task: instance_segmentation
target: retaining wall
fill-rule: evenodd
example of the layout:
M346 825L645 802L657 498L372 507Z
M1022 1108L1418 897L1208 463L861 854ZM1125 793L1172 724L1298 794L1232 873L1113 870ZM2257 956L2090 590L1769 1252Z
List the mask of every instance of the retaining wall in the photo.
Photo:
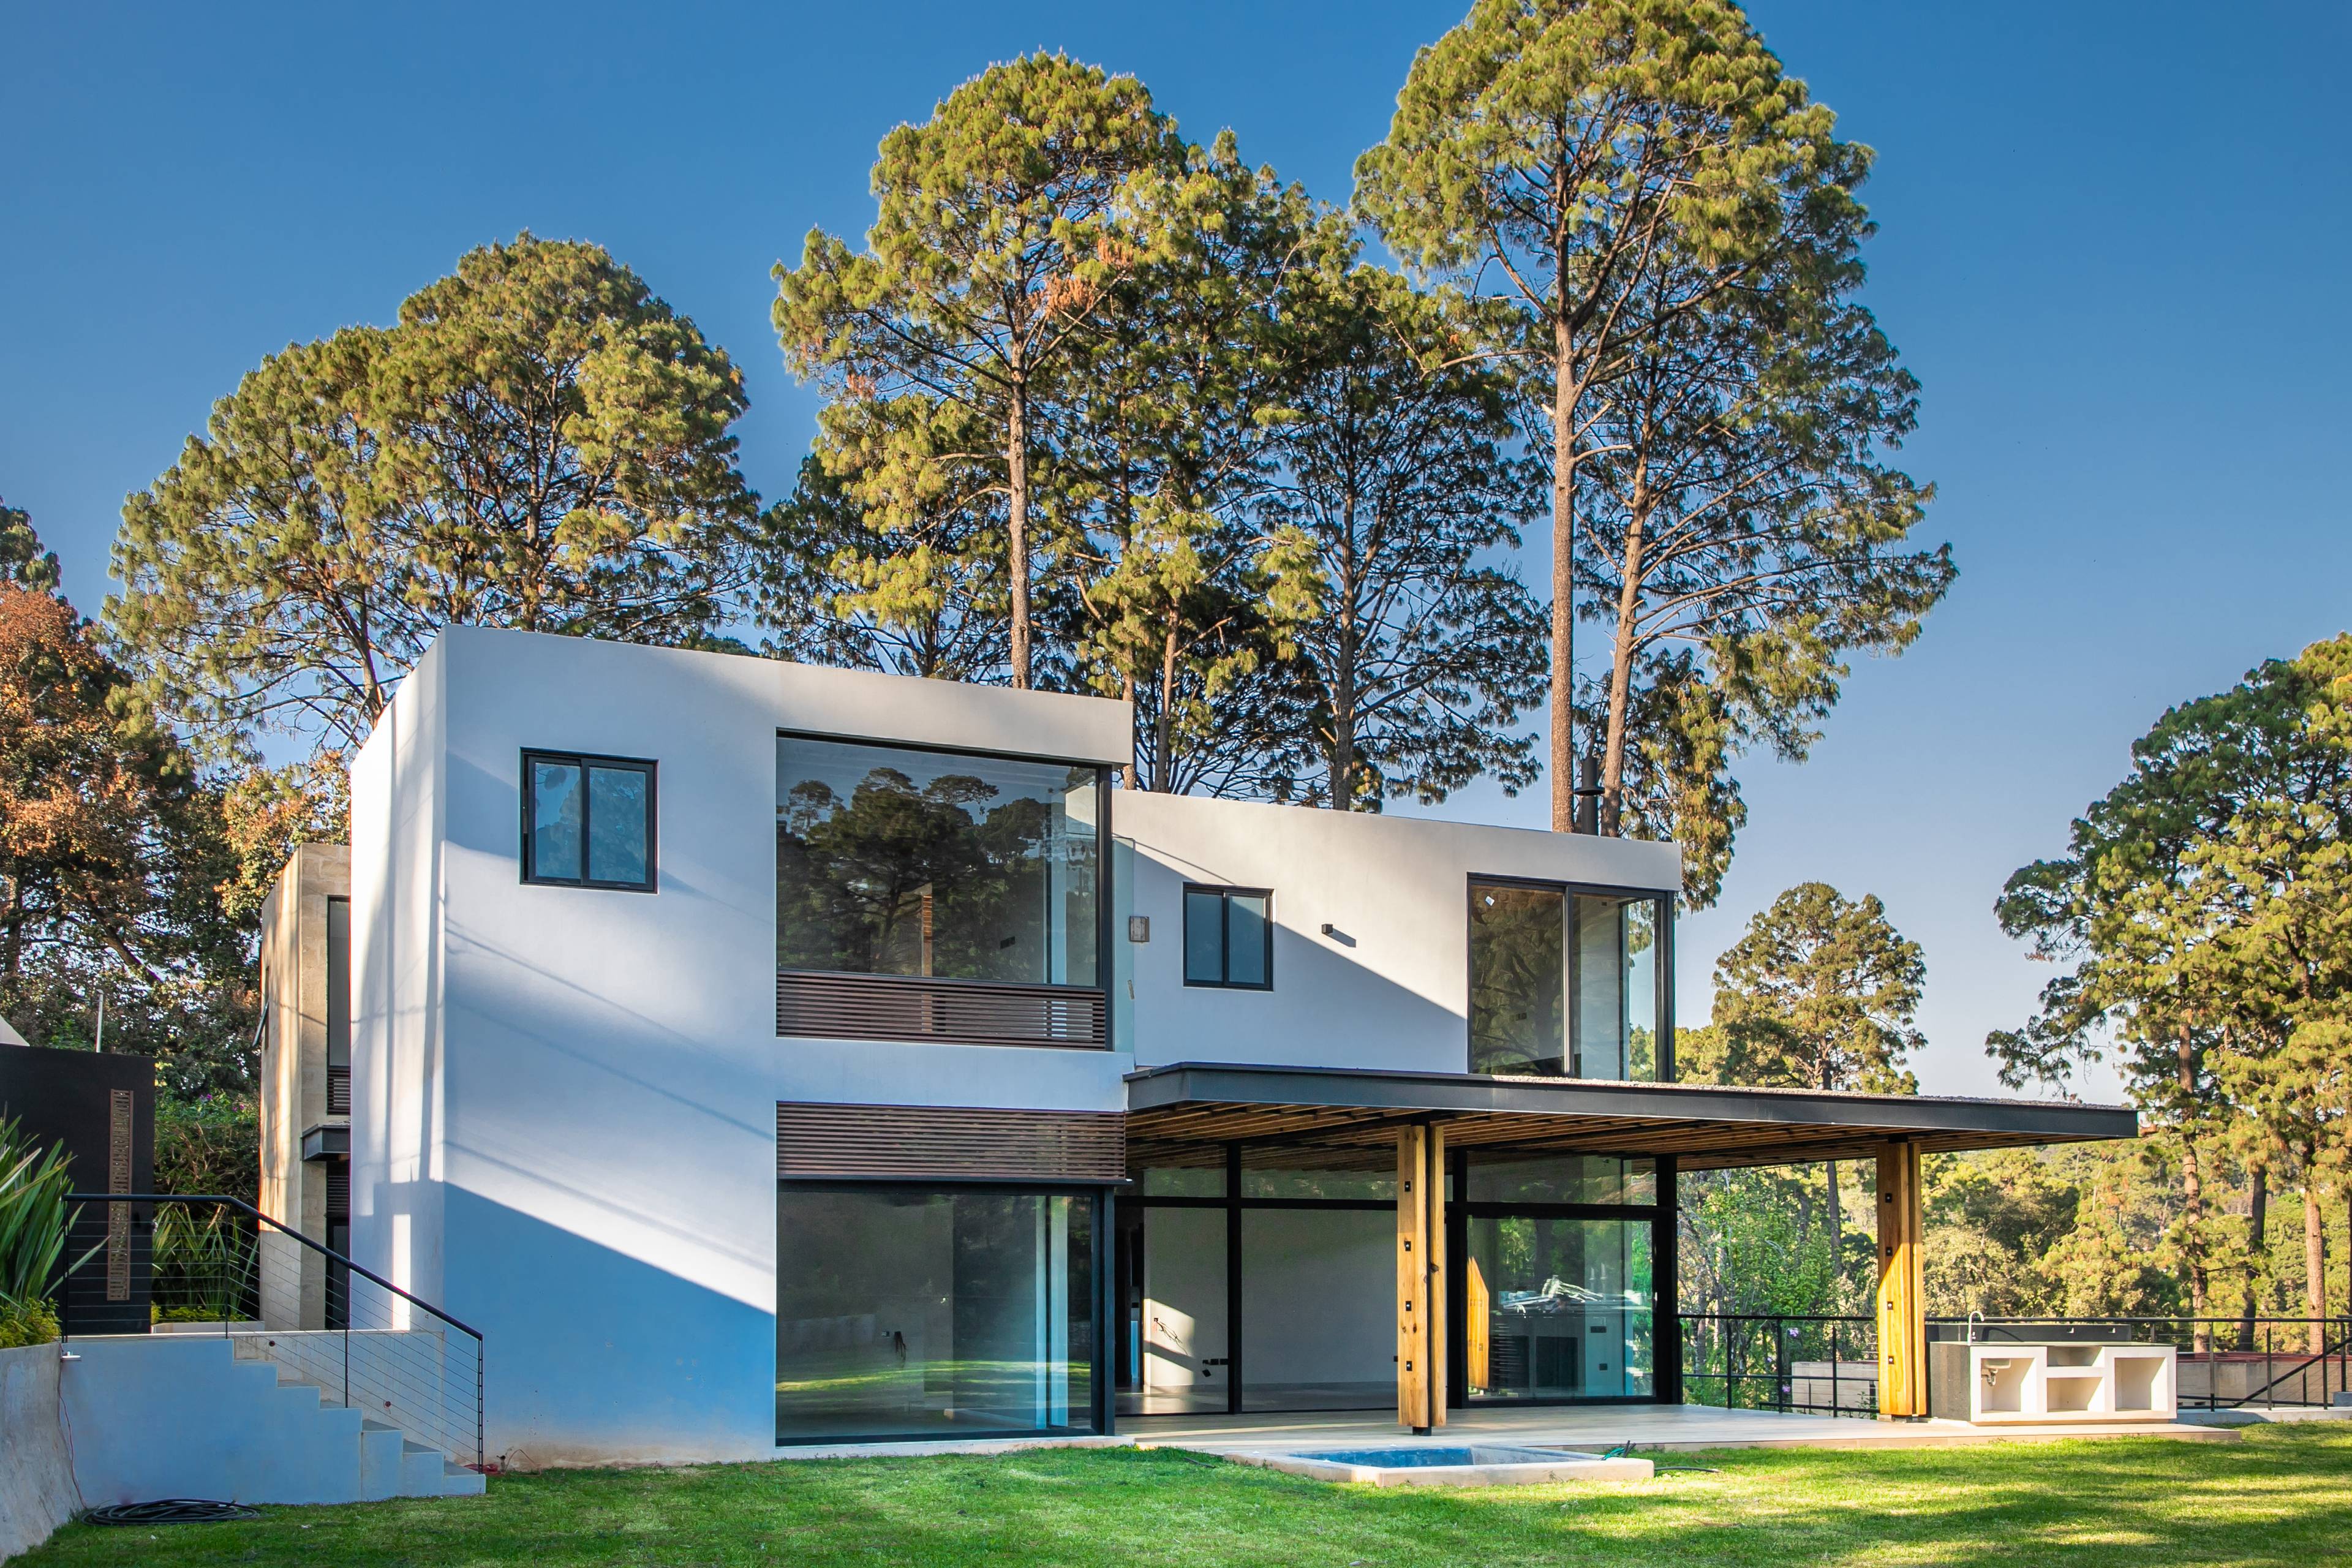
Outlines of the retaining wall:
M50 1344L0 1350L0 1560L10 1558L41 1544L79 1506L68 1449L59 1420L59 1344Z

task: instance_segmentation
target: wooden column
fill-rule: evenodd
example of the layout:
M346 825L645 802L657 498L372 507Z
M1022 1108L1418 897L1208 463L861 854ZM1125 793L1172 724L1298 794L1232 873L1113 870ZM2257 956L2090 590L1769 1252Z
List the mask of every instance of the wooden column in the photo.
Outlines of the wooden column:
M1429 1352L1431 1241L1428 1205L1425 1200L1429 1130L1414 1125L1399 1131L1397 1155L1396 1294L1397 1298L1396 1367L1399 1423L1418 1432L1430 1428L1431 1357Z
M1445 1133L1440 1125L1428 1129L1423 1191L1428 1216L1426 1230L1428 1240L1425 1272L1425 1363L1427 1370L1429 1423L1433 1428L1446 1425L1448 1395L1448 1291L1445 1269L1448 1254L1445 1207Z
M1903 1142L1891 1142L1881 1148L1877 1163L1878 1227L1877 1326L1879 1349L1878 1405L1882 1417L1915 1417L1927 1415L1927 1347L1923 1270L1924 1216L1917 1146Z

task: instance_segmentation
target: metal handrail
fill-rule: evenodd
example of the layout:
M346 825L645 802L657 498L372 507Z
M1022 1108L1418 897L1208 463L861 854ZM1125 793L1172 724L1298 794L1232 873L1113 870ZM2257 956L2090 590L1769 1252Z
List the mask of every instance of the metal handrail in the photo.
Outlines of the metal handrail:
M348 1269L481 1342L485 1336L478 1331L311 1238L275 1220L242 1199L224 1194L167 1194L135 1193L68 1193L64 1195L67 1202L215 1204L238 1210L300 1243L303 1247Z
M331 1247L273 1218L243 1198L216 1194L99 1193L77 1192L64 1194L74 1205L74 1223L80 1225L86 1205L143 1205L150 1210L163 1205L209 1208L247 1216L255 1224L255 1242L264 1232L288 1237L328 1264L333 1269L373 1286L389 1297L472 1340L475 1348L471 1387L473 1468L483 1468L485 1446L483 1373L486 1363L486 1341L483 1332ZM347 1321L331 1325L327 1331L340 1334L343 1347L340 1404L349 1408L365 1408L353 1403L352 1332L369 1333ZM463 1415L455 1423L424 1422L421 1429L429 1429L432 1446L455 1455L463 1451ZM74 1316L70 1291L60 1289L60 1340L71 1340ZM389 1384L371 1389L371 1394L415 1392L417 1385L394 1367ZM316 1382L332 1398L333 1391L325 1381L309 1377L299 1358L290 1364L304 1381ZM103 1241L79 1262L65 1268L68 1278L76 1273L104 1247ZM238 1332L226 1305L221 1331L226 1336ZM111 1228L110 1217L101 1212L95 1223ZM347 1311L351 1288L348 1281L341 1287ZM153 1224L152 1218L142 1217L141 1224ZM395 1418L393 1425L409 1425Z

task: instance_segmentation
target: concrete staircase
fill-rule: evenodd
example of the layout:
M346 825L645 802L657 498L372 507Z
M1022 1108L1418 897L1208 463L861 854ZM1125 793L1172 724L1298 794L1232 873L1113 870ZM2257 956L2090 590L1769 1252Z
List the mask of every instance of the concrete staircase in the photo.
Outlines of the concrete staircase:
M478 1495L485 1478L390 1425L329 1401L325 1390L272 1361L240 1356L232 1337L199 1333L77 1337L63 1347L73 1357L59 1369L78 1486L88 1507L183 1497L284 1504L338 1503L394 1498Z

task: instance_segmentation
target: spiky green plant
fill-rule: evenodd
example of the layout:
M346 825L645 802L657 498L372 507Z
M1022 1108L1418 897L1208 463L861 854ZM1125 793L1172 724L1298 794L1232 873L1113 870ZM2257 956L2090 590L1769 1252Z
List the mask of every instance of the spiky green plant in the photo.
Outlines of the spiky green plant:
M215 1209L199 1215L191 1205L177 1203L158 1205L152 1237L152 1299L160 1321L216 1321L241 1317L255 1271L255 1244L229 1211Z
M62 1144L42 1151L13 1119L0 1119L0 1317L6 1324L0 1335L21 1342L42 1342L55 1334L55 1321L47 1300L74 1215L65 1201L71 1184Z

